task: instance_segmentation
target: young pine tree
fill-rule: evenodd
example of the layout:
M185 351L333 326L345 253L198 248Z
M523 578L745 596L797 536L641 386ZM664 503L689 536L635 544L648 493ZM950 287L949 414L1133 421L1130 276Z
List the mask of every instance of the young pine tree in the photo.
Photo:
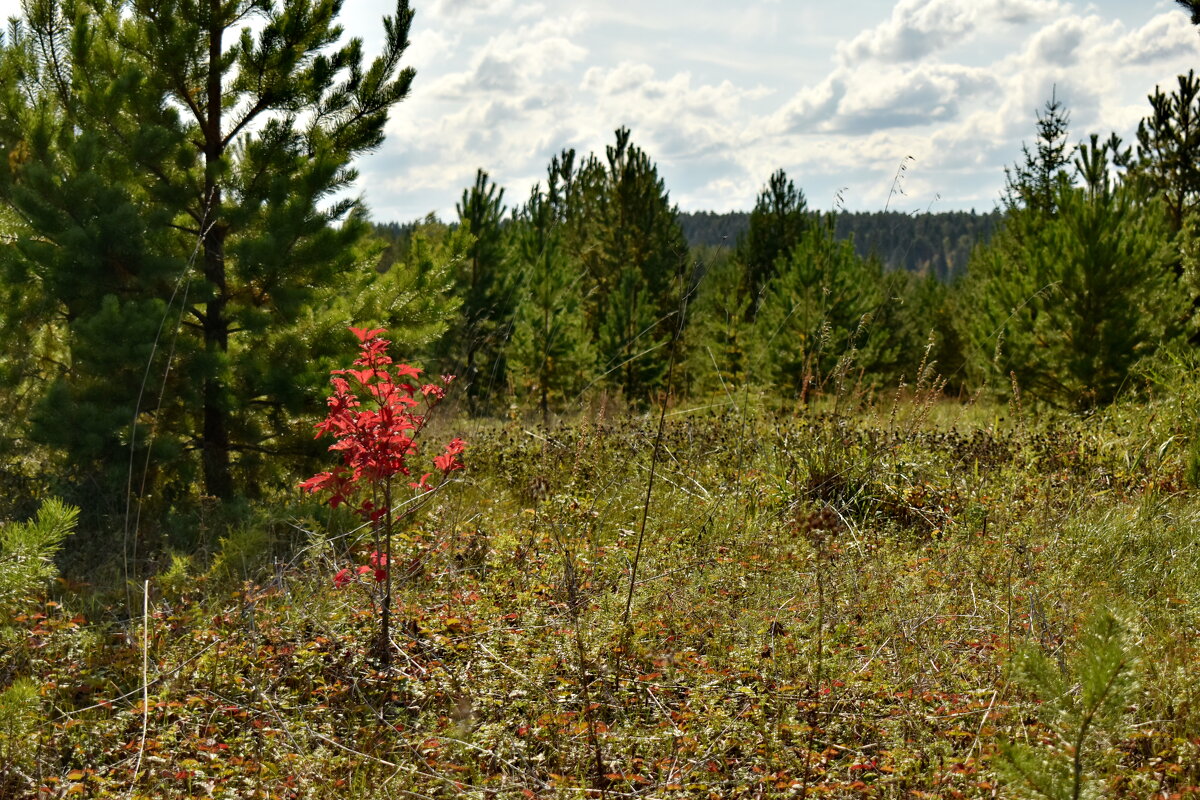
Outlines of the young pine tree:
M1153 111L1139 123L1137 135L1139 149L1134 175L1146 182L1149 192L1160 198L1164 204L1171 232L1176 235L1183 227L1185 218L1196 209L1200 198L1200 81L1192 70L1186 75L1178 76L1178 89L1168 95L1156 87L1154 94L1148 96Z
M1186 304L1177 283L1165 267L1167 236L1161 215L1148 208L1136 187L1111 176L1113 140L1102 143L1094 136L1090 145L1081 146L1076 169L1086 185L1078 187L1060 179L1052 199L1055 215L1033 208L1012 208L998 236L972 260L963 294L962 334L970 368L977 381L993 380L995 386L1006 387L1014 375L1023 392L1063 408L1085 408L1112 400L1125 384L1132 366L1178 332Z
M207 494L229 499L258 480L240 464L245 455L298 448L293 414L316 397L320 385L280 396L278 390L330 347L308 328L320 292L359 268L356 247L369 232L361 204L343 194L355 181L354 159L380 145L389 110L407 94L415 73L400 66L413 14L404 0L382 24L383 54L365 64L361 40L341 41L340 0L84 0L31 0L0 51L0 142L8 156L0 161L0 201L26 223L0 258L4 281L47 299L45 324L59 330L67 357L51 374L34 434L64 451L78 484L94 484L105 495L124 487L124 470L154 430L160 478L189 491L194 474Z
M747 306L747 315L753 315L759 308L762 290L779 269L779 261L788 257L791 251L798 243L811 221L803 191L796 188L783 169L778 169L770 178L768 183L759 194L749 220L749 229L736 243L735 260L742 270L742 291L750 300Z
M552 409L575 395L592 379L594 361L583 312L583 276L579 265L569 258L563 242L564 231L558 213L560 208L558 177L552 163L546 194L535 185L528 202L515 218L510 258L513 271L523 276L508 355L512 376L520 394L535 402L544 421L548 420Z
M707 397L725 395L742 387L748 379L752 346L753 327L746 321L750 300L742 285L743 269L726 248L705 248L700 257L705 268L689 311L690 321L686 331L687 374L690 378L692 392Z
M766 285L755 323L756 377L796 397L804 397L827 383L844 359L850 358L857 368L874 369L876 364L894 356L883 334L872 322L886 299L882 266L875 259L865 260L856 255L852 241L835 239L833 219L816 220L802 235L785 260L779 262L777 275Z
M616 143L607 147L605 163L592 156L571 179L567 203L576 207L568 212L568 246L585 268L590 282L586 294L588 325L595 342L601 372L634 403L646 403L650 391L661 384L667 372L666 347L679 322L675 317L680 303L676 278L689 255L677 215L655 165L643 151L631 143L629 130L623 127L616 132Z
M503 384L503 353L511 329L516 279L506 268L506 235L502 226L505 210L503 203L504 190L491 181L487 172L480 169L473 186L465 190L456 208L460 224L470 232L474 239L458 274L456 294L461 297L460 318L453 337L453 369L461 373L471 411L476 414L487 405L491 392Z
M1052 96L1045 106L1045 114L1037 113L1035 145L1032 152L1026 144L1022 145L1022 162L1006 169L1006 181L1004 204L1007 209L1023 208L1035 214L1054 215L1058 184L1067 178L1074 150L1068 141L1070 115L1064 103L1057 99L1056 93L1052 91Z
M1012 741L1003 743L996 764L1014 796L1054 800L1078 800L1108 796L1102 776L1111 750L1106 745L1124 729L1126 710L1137 690L1137 654L1129 635L1128 626L1107 610L1101 610L1088 621L1069 669L1065 672L1041 650L1029 648L1019 652L1013 662L1014 684L1036 695L1042 701L1036 712L1049 735L1037 743Z

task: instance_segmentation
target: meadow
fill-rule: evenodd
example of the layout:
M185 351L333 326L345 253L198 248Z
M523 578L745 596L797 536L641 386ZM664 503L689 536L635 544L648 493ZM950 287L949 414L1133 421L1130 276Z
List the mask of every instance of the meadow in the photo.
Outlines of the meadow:
M0 797L286 798L785 797L1184 797L1200 793L1200 683L1196 682L1200 563L1197 456L1188 442L1196 406L1188 390L1079 417L980 402L950 402L919 386L872 403L855 397L784 409L747 391L712 408L671 407L663 419L597 408L554 425L445 416L436 425L467 440L466 466L396 527L391 665L383 666L372 648L379 595L371 575L334 583L339 570L366 564L371 545L358 517L299 498L285 500L191 555L176 554L143 584L71 568L44 593L3 596L18 613L4 621L0 679ZM32 522L0 528L7 535L70 525L69 512L51 504Z
M813 206L782 167L769 174L749 213L684 219L653 159L622 123L604 148L575 152L594 132L544 131L545 179L507 194L482 164L455 164L476 171L450 219L377 220L358 181L362 159L380 148L417 76L407 54L414 8L398 0L368 42L344 36L338 1L29 0L0 45L0 436L0 798L248 798L1171 798L1200 794L1200 421L1200 136L1200 80L1193 71L1155 87L1133 140L1073 130L1054 83L991 215L900 211L910 154L901 158L881 213L856 216ZM400 147L423 162L428 119ZM467 134L483 142L500 130L491 113Z

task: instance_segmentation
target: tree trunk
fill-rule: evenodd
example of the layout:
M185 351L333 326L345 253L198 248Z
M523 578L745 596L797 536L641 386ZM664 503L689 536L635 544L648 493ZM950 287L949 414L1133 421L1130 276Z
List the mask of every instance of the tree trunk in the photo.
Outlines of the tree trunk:
M204 217L201 235L204 249L204 274L213 296L207 303L203 321L204 349L219 363L225 362L223 356L228 350L229 322L226 313L228 298L224 256L226 228L221 209L220 161L223 153L221 64L223 24L220 0L209 0L209 51L204 155L205 159ZM223 376L219 372L206 376L203 388L202 464L206 493L222 500L230 499L234 490L231 473L228 413L223 398L226 389Z

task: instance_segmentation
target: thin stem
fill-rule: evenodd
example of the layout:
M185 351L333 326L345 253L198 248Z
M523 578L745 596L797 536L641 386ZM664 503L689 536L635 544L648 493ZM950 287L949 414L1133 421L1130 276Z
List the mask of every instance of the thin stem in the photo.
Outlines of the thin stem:
M686 315L687 294L683 286L683 278L681 274L679 321L671 341L671 345L667 381L661 404L659 420L647 483L646 492L634 559L631 566L631 571L623 617L623 637L627 642L632 633L631 610L639 565L644 546L645 534L658 461L664 435L667 406L672 391L678 346Z
M392 595L392 543L393 521L391 497L391 477L389 476L384 483L384 497L386 505L385 520L385 551L382 565L378 548L375 551L375 569L383 569L385 574L385 588L381 614L380 640L379 645L381 662L384 668L389 667L391 662L390 622Z
M607 782L603 754L597 734L593 705L590 692L591 674L582 635L580 620L580 607L583 599L579 596L578 579L573 554L569 552L561 536L557 536L560 549L563 554L566 586L574 636L579 673L579 680L584 706L584 718L594 762L595 784L599 790L602 798L606 796Z
M145 580L143 588L143 628L142 691L142 728L136 764L130 786L130 791L136 784L145 751L148 725L148 639L149 633L148 594L149 580Z

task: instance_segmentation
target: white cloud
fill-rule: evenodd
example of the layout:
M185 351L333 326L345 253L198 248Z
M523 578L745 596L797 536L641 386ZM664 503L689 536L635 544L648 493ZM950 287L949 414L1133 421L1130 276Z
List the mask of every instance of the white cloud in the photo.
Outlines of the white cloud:
M1200 36L1184 15L1160 5L1135 11L1103 0L944 0L903 0L887 4L878 24L854 30L848 12L831 6L747 0L745 14L735 17L719 0L692 0L684 14L681 0L647 0L635 9L614 0L567 0L538 4L512 0L436 0L431 18L414 32L413 59L420 73L412 98L395 112L383 150L364 165L364 186L381 218L413 218L434 207L446 214L481 166L520 200L543 174L550 156L565 147L601 155L618 125L630 126L634 141L657 162L673 199L688 209L749 209L767 176L782 166L818 208L829 208L840 189L849 208L883 208L899 163L912 155L901 196L890 197L893 209L943 208L991 207L1004 184L1004 167L1019 158L1021 142L1032 140L1036 115L1054 90L1070 109L1073 139L1114 130L1129 139L1156 83L1170 91L1176 74L1200 63ZM840 37L812 38L837 28Z
M513 6L513 0L434 0L430 7L432 14L439 18L454 20L460 23L473 20L480 16L499 15L510 11Z
M775 114L775 124L771 126L774 130L784 133L797 132L819 128L828 124L835 115L847 92L847 71L838 69L814 86L803 88Z
M856 90L848 92L831 127L835 130L850 133L864 133L880 129L928 125L958 119L961 103L978 102L993 91L997 85L989 70L952 65L933 65L904 70L873 70L870 75L858 74Z
M646 64L637 64L630 62L623 62L614 68L590 67L585 74L581 86L584 91L602 95L617 95L636 90L653 80L654 69Z
M1079 48L1084 41L1089 29L1089 25L1095 18L1089 20L1077 17L1068 17L1059 20L1038 32L1032 40L1031 47L1035 53L1038 61L1065 66L1072 64L1077 60Z
M1125 64L1142 65L1184 57L1195 59L1200 55L1200 38L1197 34L1197 28L1191 25L1187 16L1181 10L1155 16L1143 26L1117 41L1114 48L1119 59Z
M877 65L852 72L844 68L837 69L816 86L802 90L775 115L773 129L785 133L821 132L860 135L883 129L933 125L958 118L962 103L980 100L995 91L998 85L990 70L949 64L920 64L908 67L889 67Z
M571 38L569 20L544 20L537 23L493 36L471 56L470 69L445 75L433 81L432 91L439 97L466 101L481 95L492 97L527 93L545 87L547 80L552 84L565 67L583 60L588 51Z
M1047 18L1062 11L1062 5L1055 0L901 0L895 5L889 20L865 31L838 47L839 59L845 64L852 65L868 59L890 62L914 61L930 55L950 45L959 43L974 33L982 24L998 22L1014 25Z

